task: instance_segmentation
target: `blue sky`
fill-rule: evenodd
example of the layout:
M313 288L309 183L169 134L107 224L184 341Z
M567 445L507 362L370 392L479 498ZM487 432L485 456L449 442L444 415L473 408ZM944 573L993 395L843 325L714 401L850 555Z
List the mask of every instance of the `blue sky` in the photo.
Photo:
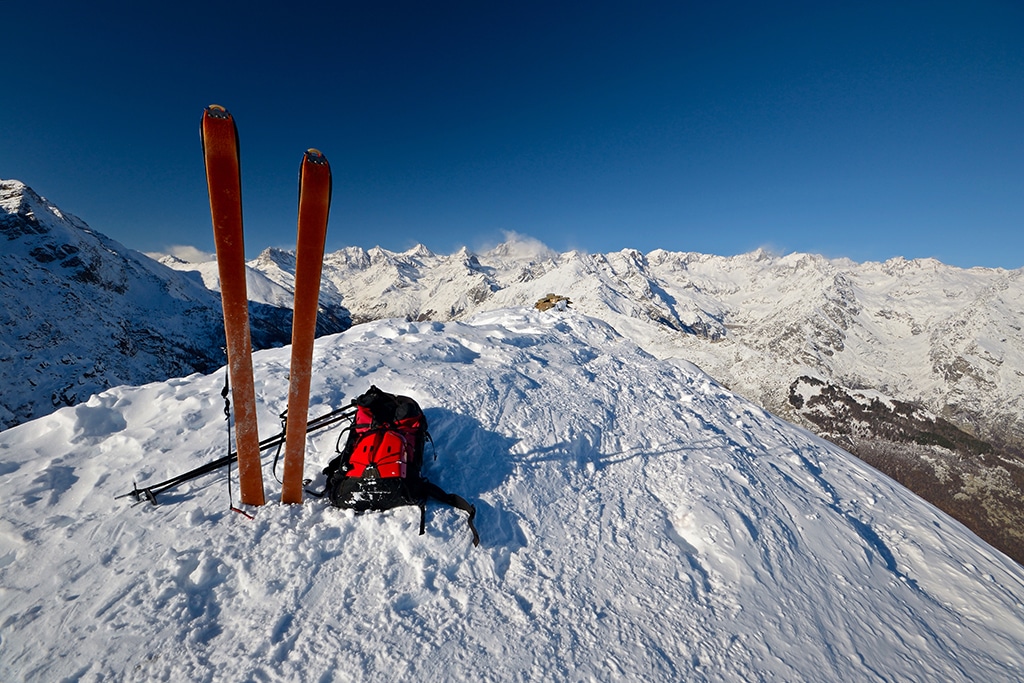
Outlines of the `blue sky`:
M421 242L439 253L495 245L507 231L532 236L559 250L665 249L731 255L762 247L865 260L934 257L956 266L1024 267L1024 6L1019 2L609 2L331 2L283 3L37 2L3 6L4 75L0 96L0 177L19 179L103 233L141 251L161 251L178 244L212 250L212 235L198 130L203 107L218 102L235 114L241 136L247 252L294 244L297 174L304 149L318 147L331 161L335 185L327 249L353 245L403 250Z

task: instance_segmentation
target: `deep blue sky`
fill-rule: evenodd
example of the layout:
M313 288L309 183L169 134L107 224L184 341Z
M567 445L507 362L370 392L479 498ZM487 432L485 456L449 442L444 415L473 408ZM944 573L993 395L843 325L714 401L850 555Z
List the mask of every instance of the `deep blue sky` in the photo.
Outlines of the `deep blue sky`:
M241 135L247 252L294 244L297 171L304 149L317 146L332 163L335 187L327 249L358 245L403 250L420 241L439 253L497 244L507 230L535 237L558 250L668 249L730 255L766 246L780 253L800 251L864 260L930 256L958 266L1024 267L1024 2L1009 1L852 2L443 2L99 2L23 2L2 7L4 67L0 92L0 178L19 179L128 247L150 252L181 244L213 249L198 128L204 105L221 103L235 115Z

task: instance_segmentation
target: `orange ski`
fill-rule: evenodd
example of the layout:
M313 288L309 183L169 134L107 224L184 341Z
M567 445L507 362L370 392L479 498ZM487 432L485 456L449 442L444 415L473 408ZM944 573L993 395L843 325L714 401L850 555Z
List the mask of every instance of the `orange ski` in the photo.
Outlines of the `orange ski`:
M306 152L300 169L298 223L297 236L291 358L281 501L285 503L301 503L303 495L303 475L312 361L326 231L331 199L332 182L330 168L326 158L317 150L311 149Z
M241 503L262 506L264 502L250 336L243 231L238 137L235 122L227 110L217 105L211 105L205 110L202 120L202 139L220 281L233 409L234 413Z

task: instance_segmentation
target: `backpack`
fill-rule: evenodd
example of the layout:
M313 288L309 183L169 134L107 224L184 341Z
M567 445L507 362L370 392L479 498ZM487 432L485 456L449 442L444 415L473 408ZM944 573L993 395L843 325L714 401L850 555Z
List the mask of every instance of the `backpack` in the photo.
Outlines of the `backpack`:
M354 399L355 415L352 424L338 436L337 454L323 470L326 480L325 490L317 495L326 496L333 506L358 512L387 510L398 506L415 505L421 510L420 534L425 533L425 505L429 498L468 512L468 522L475 546L479 544L479 536L474 524L476 508L460 496L448 493L422 476L421 472L425 443L430 440L426 418L416 401L408 397L391 394L372 386L367 392ZM348 435L344 448L340 448L341 440L347 431Z

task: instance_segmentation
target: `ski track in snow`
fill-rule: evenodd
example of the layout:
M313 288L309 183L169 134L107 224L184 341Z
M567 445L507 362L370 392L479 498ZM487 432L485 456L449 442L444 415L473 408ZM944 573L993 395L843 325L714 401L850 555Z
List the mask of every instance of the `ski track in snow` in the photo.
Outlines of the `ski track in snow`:
M427 446L425 475L476 504L482 545L473 549L462 512L430 505L425 536L417 535L418 509L355 516L310 498L301 506L266 505L250 520L229 511L223 470L164 493L157 507L113 499L138 483L151 484L224 455L223 373L107 391L82 404L0 433L0 678L6 681L356 681L397 680L555 681L624 680L750 681L769 680L899 681L1016 680L1024 666L1024 570L945 515L851 456L734 395L687 362L656 360L601 322L578 314L509 309L453 323L378 321L317 342L310 416L343 406L371 385L418 399L429 421L437 458ZM287 398L288 348L255 354L261 436L275 434ZM306 476L316 474L334 453L336 429L308 437ZM266 454L264 474L269 501L280 497Z

